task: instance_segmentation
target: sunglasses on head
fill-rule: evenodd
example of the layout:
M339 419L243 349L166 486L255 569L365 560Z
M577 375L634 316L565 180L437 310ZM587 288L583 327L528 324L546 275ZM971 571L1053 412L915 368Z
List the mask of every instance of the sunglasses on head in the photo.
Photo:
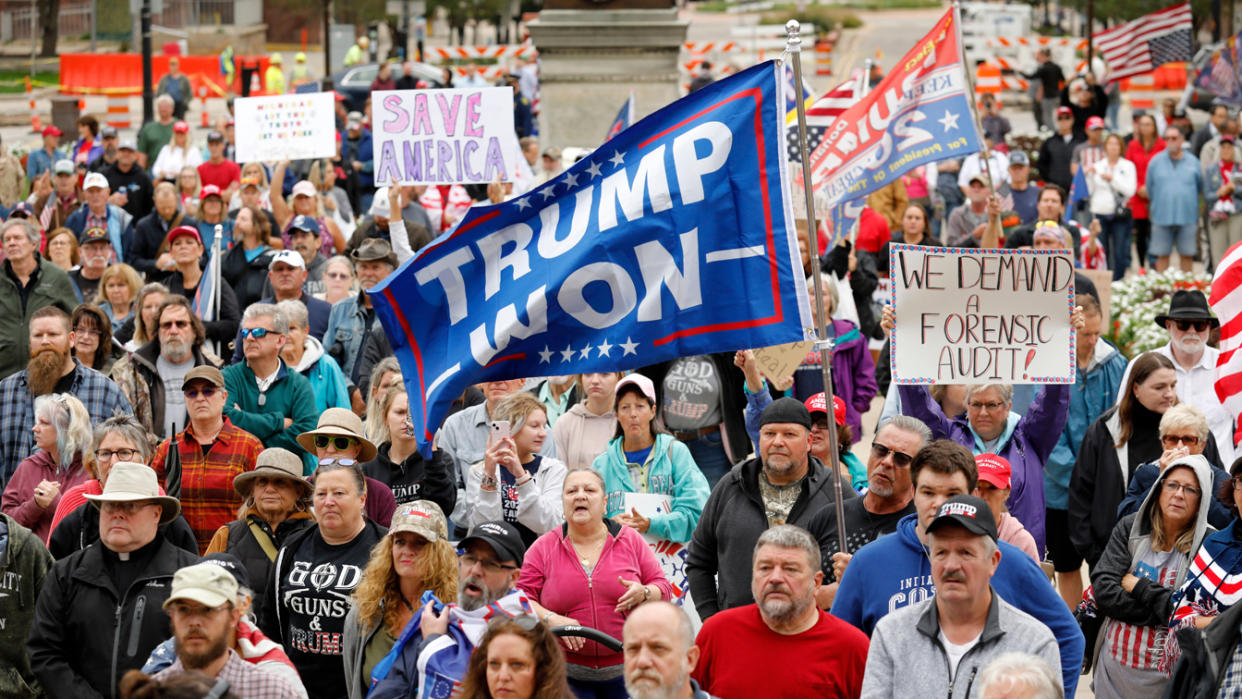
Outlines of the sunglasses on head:
M1180 331L1185 332L1189 331L1193 328L1197 332L1204 332L1209 328L1210 322L1206 320L1174 320L1173 322Z
M322 435L317 435L314 442L316 447L322 449L327 448L330 443L334 445L337 450L344 450L358 442L355 438L339 436L333 437Z
M277 334L274 330L258 327L260 328L243 328L241 331L241 335L244 340L252 337L257 340L265 337L269 334Z

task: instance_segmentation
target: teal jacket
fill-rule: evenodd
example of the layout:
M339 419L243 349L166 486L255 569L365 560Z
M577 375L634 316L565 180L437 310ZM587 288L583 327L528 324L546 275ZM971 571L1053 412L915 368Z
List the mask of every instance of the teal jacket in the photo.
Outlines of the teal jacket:
M222 371L228 393L224 414L238 427L256 436L266 448L281 447L302 457L304 462L304 474L308 475L314 471L314 455L308 453L297 443L296 438L301 433L315 429L318 418L315 408L315 398L309 379L296 372L290 372L282 359L278 375L268 390L263 406L258 405L260 396L254 373L245 361L231 365ZM292 425L285 429L283 420L287 417L292 419Z
M685 444L666 434L658 434L654 445L647 459L649 492L672 496L672 512L652 516L649 530L653 535L675 542L685 543L689 541L695 529L710 491L708 484ZM607 500L605 516L609 518L624 513L625 492L638 492L637 484L632 480L622 447L623 438L619 437L609 442L606 451L595 459L592 468L604 477Z

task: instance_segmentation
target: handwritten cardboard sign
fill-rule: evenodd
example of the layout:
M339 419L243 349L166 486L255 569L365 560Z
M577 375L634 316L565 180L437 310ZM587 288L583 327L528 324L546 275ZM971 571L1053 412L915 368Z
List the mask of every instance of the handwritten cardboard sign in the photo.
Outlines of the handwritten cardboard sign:
M794 371L802 362L813 346L813 341L803 341L754 349L755 360L764 376L774 383L778 383L792 375Z
M891 344L893 381L903 384L962 384L995 382L1016 384L1069 383L1075 382L1075 331L1070 321L1074 297L1074 266L1069 254L1051 251L924 247L900 244L890 246L890 274L896 323Z
M486 87L431 90L376 91L372 94L375 180L378 186L395 183L428 185L506 182L515 180L516 159L520 157L513 121L513 93L510 87Z
M234 101L236 148L236 161L240 163L259 161L274 161L332 157L335 153L334 96L329 92L238 98Z

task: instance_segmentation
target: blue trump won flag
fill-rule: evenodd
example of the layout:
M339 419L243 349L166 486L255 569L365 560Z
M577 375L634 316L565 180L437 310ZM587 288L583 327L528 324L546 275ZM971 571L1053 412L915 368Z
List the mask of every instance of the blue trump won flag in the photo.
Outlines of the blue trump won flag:
M682 356L801 341L813 327L790 205L785 154L784 98L780 68L768 61L714 83L650 115L539 188L500 205L472 207L455 229L435 240L369 293L400 362L409 392L411 418L424 454L453 400L469 385L488 380L629 369Z

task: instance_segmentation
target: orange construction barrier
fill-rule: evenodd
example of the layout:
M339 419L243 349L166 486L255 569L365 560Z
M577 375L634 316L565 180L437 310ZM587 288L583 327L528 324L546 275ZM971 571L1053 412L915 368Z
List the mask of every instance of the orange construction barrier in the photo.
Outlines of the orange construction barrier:
M1152 73L1134 76L1123 82L1123 89L1128 92L1131 109L1155 109L1155 101L1153 93L1156 88L1156 80Z
M140 54L132 53L114 54L62 54L60 58L60 91L67 94L138 95L142 93L142 70ZM193 92L197 94L200 87L205 86L213 96L221 97L231 92L240 94L240 81L228 86L220 73L218 56L213 55L188 55L179 57L182 71L189 77ZM153 87L167 73L169 56L152 56ZM234 57L240 67L242 60L258 63L260 72L265 71L268 65L268 56L238 56Z
M1001 93L1003 86L1001 69L987 63L980 63L977 67L975 81L975 90L977 94L991 94L995 97Z
M129 108L129 97L122 95L108 95L107 100L107 124L117 129L127 129L131 127L131 122Z

